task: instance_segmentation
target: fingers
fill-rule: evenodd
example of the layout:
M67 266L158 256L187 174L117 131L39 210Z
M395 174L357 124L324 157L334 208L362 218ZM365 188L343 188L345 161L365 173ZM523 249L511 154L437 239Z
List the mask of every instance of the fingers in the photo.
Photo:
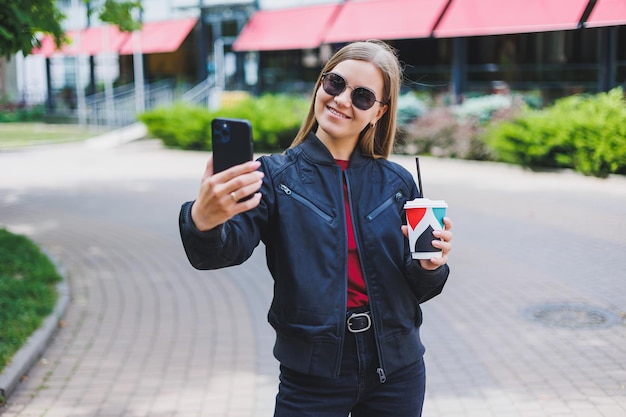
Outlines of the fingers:
M452 222L450 218L449 217L445 217L443 218L444 224L444 228L445 230L449 230L452 229Z
M204 181L213 175L213 158L211 154L208 159L202 179L202 181Z
M444 229L435 231L432 233L435 238L431 245L442 250L442 254L440 258L431 258L427 260L419 260L424 269L431 270L435 269L447 263L448 261L448 254L452 249L451 241L453 237L453 233L451 232L452 222L449 218L445 217L444 219Z
M215 181L223 183L227 182L240 176L246 174L256 171L261 165L259 161L252 161L234 166L225 170L214 175ZM210 159L211 163L212 163L212 158Z
M244 163L212 175L213 167L212 157L207 164L198 196L192 207L191 213L193 222L199 230L209 230L225 222L237 214L252 209L260 203L261 197L259 191L262 185L264 173L256 170L262 165L257 161ZM250 195L250 199L242 200Z

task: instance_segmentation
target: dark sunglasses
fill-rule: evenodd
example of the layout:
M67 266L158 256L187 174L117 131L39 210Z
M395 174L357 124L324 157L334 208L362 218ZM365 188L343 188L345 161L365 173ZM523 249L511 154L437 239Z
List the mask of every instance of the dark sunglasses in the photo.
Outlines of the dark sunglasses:
M374 92L368 88L362 87L357 87L355 88L348 86L346 80L341 76L335 73L329 72L322 75L322 87L326 93L332 96L340 95L347 87L352 89L351 100L353 105L357 108L363 110L368 110L377 102L384 104L382 101L377 100Z

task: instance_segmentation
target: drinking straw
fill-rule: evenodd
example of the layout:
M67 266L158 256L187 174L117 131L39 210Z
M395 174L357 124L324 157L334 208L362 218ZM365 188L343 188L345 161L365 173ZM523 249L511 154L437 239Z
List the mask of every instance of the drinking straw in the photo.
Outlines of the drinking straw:
M420 193L420 198L424 198L423 190L422 186L421 173L420 169L419 158L417 157L415 158L416 162L417 174L419 193Z

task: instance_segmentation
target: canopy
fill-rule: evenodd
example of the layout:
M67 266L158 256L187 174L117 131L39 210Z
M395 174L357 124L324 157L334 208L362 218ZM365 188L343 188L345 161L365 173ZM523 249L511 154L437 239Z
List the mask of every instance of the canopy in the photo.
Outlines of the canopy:
M133 42L132 33L119 31L117 26L113 25L105 26L90 27L80 30L71 30L66 33L71 42L58 50L51 35L44 36L41 42L41 48L33 48L33 54L41 54L49 57L57 53L64 55L70 55L83 54L92 56L108 52L123 54L133 54ZM197 18L183 19L144 23L141 32L141 41L142 53L146 54L176 51L196 24Z
M120 32L116 26L109 25L105 26L91 27L80 30L70 30L66 34L71 43L62 46L60 50L57 49L52 35L45 35L41 41L41 48L33 48L33 54L40 54L49 57L57 53L64 55L74 55L78 54L95 55L105 52L110 52L117 53L121 45L129 38L129 33Z
M506 34L567 30L576 29L587 5L589 0L453 0L434 32L435 37L459 37Z
M594 27L609 26L622 25L626 24L626 0L598 0L591 13L586 23L586 27Z
M380 39L384 40L397 39L424 38L430 36L435 25L449 0L373 0L371 1L351 1L343 3L343 7L323 40L328 43L333 43L372 39Z
M261 10L256 12L246 24L233 45L233 50L238 51L289 50L296 49L309 49L319 47L322 42L327 26L331 23L340 7L335 4L316 6L270 10Z
M141 51L143 54L164 53L173 52L179 49L184 40L185 40L197 22L197 18L188 18L186 19L170 20L144 23L141 32ZM133 37L129 36L127 40L120 46L119 55L128 55L133 54Z

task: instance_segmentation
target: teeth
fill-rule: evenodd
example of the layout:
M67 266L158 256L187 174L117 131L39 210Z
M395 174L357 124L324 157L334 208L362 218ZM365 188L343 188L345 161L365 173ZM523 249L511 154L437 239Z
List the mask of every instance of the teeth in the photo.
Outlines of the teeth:
M341 113L340 113L334 109L330 107L328 107L329 111L335 115L339 117L345 118L349 118L347 116Z

